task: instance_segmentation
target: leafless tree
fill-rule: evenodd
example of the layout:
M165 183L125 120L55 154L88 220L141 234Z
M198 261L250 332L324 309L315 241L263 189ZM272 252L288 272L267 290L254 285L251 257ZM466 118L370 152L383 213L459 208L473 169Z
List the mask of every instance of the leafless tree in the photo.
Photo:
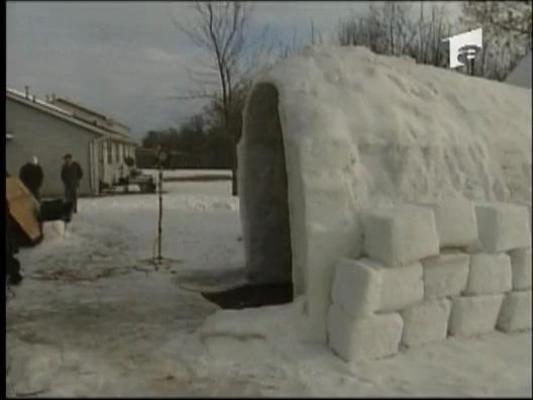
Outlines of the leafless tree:
M243 88L248 84L251 67L246 64L246 53L249 49L248 26L252 10L251 4L234 1L214 2L204 2L196 1L192 6L194 13L192 20L185 24L174 21L179 30L187 35L191 41L207 55L209 62L206 68L197 67L191 73L191 79L202 89L183 97L195 98L204 97L211 97L221 118L224 129L232 142L232 194L236 196L238 192L236 174L237 168L236 145L239 133L235 128L233 119L242 99Z
M513 39L525 41L531 47L532 23L533 25L532 12L532 1L489 1L480 3L476 1L465 1L462 5L463 16L462 19L464 22L483 23L485 28L494 31L504 32L510 34Z
M382 5L370 5L366 13L361 15L352 15L338 24L337 31L338 44L343 45L358 45L367 47L377 54L394 55L407 55L413 57L417 62L439 66L445 66L447 61L447 47L442 43L442 39L450 35L452 25L448 19L444 5L430 4L428 12L420 1L420 10L418 18L416 17L411 3L390 1Z
M527 52L531 50L532 42L532 1L488 1L484 2L472 1L467 1L462 3L462 14L460 21L465 29L483 27L483 48L480 59L475 61L474 74L492 79L503 80Z

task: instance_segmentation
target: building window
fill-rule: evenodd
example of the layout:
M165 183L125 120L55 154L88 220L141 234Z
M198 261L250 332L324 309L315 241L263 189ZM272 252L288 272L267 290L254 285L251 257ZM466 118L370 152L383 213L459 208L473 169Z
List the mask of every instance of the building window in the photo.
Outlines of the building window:
M116 162L120 162L119 145L118 143L115 143L115 158Z

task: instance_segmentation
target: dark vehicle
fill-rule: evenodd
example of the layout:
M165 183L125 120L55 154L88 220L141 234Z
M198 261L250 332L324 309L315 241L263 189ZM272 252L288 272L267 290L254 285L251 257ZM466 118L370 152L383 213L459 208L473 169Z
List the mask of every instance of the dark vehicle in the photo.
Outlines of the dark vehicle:
M128 190L128 185L137 185L142 193L155 193L156 189L156 185L153 177L149 175L144 174L140 171L136 169L131 169L128 177L119 179L119 185L124 185L127 192Z

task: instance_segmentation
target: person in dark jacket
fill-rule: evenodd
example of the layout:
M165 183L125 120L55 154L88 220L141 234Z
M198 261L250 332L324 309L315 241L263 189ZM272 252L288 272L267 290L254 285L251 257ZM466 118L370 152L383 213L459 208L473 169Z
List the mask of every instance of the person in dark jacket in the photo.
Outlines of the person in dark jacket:
M77 211L77 190L79 186L79 183L83 176L83 172L80 165L75 161L73 161L71 153L64 156L64 162L63 166L61 170L61 179L64 185L65 191L65 203L72 203L72 209L75 214Z
M33 156L32 162L28 162L22 166L19 172L19 178L29 190L36 199L40 201L40 196L39 191L41 186L43 182L44 176L43 171L36 156Z
M6 283L9 285L18 285L22 281L23 277L20 271L20 262L15 256L18 252L18 246L14 229L14 222L9 211L9 207L6 200L6 212L5 229L6 245L5 252L6 256L5 263L5 267Z

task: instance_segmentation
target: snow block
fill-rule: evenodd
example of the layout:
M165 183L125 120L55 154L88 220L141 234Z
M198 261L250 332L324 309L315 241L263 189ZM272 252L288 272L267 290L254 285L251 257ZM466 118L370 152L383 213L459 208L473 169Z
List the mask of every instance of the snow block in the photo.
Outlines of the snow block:
M448 322L451 310L451 302L447 299L432 299L405 309L400 312L404 325L402 337L402 344L408 347L411 347L434 341L446 339L447 335Z
M528 211L526 207L511 204L497 203L492 204L481 204L476 206L476 214L480 239L485 251L491 253L504 252L519 248L530 248L531 244L531 234L528 221L529 215Z
M527 290L532 288L532 256L531 249L517 249L509 252L511 258L512 274L512 282L513 290Z
M433 211L425 207L407 206L399 206L371 210L363 213L362 217L364 233L364 248L369 257L382 262L389 267L395 267L408 265L423 258L439 254L439 243Z
M462 247L471 246L479 240L475 209L474 204L467 200L463 199L453 199L431 205L434 213L440 248L453 247Z
M470 297L459 297L452 299L452 308L448 328L449 335L454 336L462 336L466 337L490 332L494 330L504 295L490 295Z
M422 265L419 263L414 263L408 266L400 268L389 268L378 262L365 258L356 261L359 268L364 268L372 270L375 273L380 275L380 279L379 301L377 309L374 311L381 312L387 312L396 311L416 303L422 300L424 295L424 291Z
M436 257L432 257L422 260L424 289L424 298L429 299L460 295L466 287L469 271L470 255L461 253L446 253Z
M489 254L484 253L471 256L470 268L467 285L464 294L469 295L496 294L506 292L512 290L512 271L510 257L506 254Z
M382 275L380 271L356 260L344 258L336 265L335 271L335 275L332 288L332 297L333 303L337 305L346 313L353 317L364 317L372 314L379 308L381 297L381 289Z
M502 305L497 323L497 328L502 331L509 332L519 330L531 329L532 325L532 291L523 291L521 292L512 292L507 294L504 299Z
M65 233L65 221L51 221L49 222L44 222L42 227L44 240L52 240L58 238L64 237Z
M359 319L352 318L335 305L331 305L328 311L328 320L327 324L328 336L328 343L331 349L342 359L347 362L376 359L395 354L398 352L400 340L402 335L403 323L402 319L398 313L382 314L378 314Z

